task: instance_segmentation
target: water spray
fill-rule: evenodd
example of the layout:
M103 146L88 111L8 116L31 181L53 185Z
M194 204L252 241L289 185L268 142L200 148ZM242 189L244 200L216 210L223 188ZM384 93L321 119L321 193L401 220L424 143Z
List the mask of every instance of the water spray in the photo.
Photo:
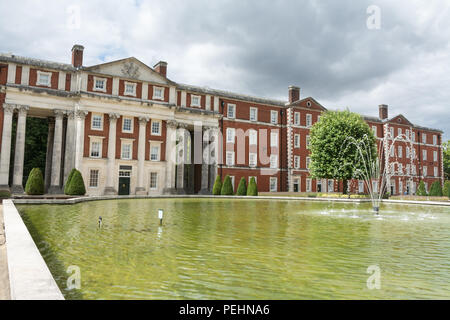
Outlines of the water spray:
M163 209L159 209L158 211L158 215L160 222L160 226L162 226L163 218L163 213L164 215Z
M99 216L98 223L98 227L101 228L102 226L102 218L103 217Z

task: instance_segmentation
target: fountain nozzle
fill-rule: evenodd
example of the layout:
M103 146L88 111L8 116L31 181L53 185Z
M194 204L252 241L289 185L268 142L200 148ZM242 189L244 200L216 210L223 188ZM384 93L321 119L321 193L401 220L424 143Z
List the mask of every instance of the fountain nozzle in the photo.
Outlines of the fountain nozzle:
M379 207L378 206L374 206L373 209L373 210L377 215L379 212Z

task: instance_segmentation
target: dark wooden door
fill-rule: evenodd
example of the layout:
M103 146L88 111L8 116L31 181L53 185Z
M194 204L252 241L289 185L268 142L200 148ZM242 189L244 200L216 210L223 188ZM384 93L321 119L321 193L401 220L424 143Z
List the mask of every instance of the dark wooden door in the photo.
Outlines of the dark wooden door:
M119 177L119 181L118 194L121 195L129 195L130 193L130 178L128 177Z

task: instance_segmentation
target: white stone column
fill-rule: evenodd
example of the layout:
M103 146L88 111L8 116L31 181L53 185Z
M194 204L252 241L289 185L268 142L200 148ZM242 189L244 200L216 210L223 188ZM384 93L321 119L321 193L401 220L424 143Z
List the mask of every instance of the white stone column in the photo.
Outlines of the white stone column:
M44 181L44 185L45 187L44 192L47 193L49 188L51 179L52 157L53 152L54 134L55 122L54 118L48 118L48 131L47 142L46 163L45 170L44 177L45 175Z
M48 193L53 194L58 194L62 193L61 186L61 164L62 148L63 124L64 110L54 110L55 116L55 130L54 139L52 160L52 164L51 183L49 188Z
M200 194L208 194L210 193L209 186L209 179L210 157L209 143L210 135L210 128L208 127L207 126L203 132L202 151L202 162L201 183L201 187Z
M116 128L117 120L121 115L114 113L110 113L109 116L110 125L109 125L108 148L108 155L106 185L104 193L106 195L116 195L117 193L114 182L115 173L114 166L115 168L116 146Z
M64 160L64 179L63 184L65 184L68 176L70 172L75 166L75 148L76 144L75 137L75 114L72 110L67 113L67 124L65 145Z
M222 154L219 149L219 140L220 142L219 133L219 128L215 127L210 129L210 143L213 147L213 148L210 152L210 161L211 165L209 169L210 171L209 177L210 181L210 190L212 193L212 188L214 184L218 171L218 165L222 158Z
M21 105L17 106L18 110L18 119L17 124L16 139L14 161L13 182L12 189L12 193L17 194L21 194L24 192L23 185L23 177L24 155L25 147L26 125L26 120L27 112L30 108L27 106Z
M77 110L75 113L75 149L75 158L74 165L77 170L81 171L81 167L82 161L84 154L85 124L85 118L88 112L83 110Z
M0 166L0 190L9 190L9 177L10 155L11 151L12 119L15 105L11 104L3 104L4 111L3 124L2 139L1 143Z
M177 132L178 141L177 148L177 167L176 182L177 194L186 194L186 187L184 183L184 178L185 164L190 163L190 159L188 160L189 149L187 151L188 144L187 140L191 138L190 137L189 131L186 130L186 125L179 122Z
M177 138L177 122L173 120L169 120L166 124L166 157L165 155L166 163L166 176L165 187L163 193L168 194L172 194L176 193L175 167L176 166L177 152L176 144Z
M144 185L145 170L144 169L145 160L146 138L146 130L147 124L149 120L149 117L139 117L139 129L138 152L138 165L137 180L136 195L145 195L146 193Z

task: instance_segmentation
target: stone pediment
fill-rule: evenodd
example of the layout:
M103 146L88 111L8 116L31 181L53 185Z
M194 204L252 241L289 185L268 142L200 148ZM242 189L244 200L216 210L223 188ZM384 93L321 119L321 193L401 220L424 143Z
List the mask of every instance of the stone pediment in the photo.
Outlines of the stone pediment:
M324 111L328 110L313 98L312 97L308 97L303 99L302 99L292 103L292 106L297 107L319 111Z
M398 115L388 120L390 123L394 124L401 124L406 125L413 126L413 124L401 114Z
M84 70L102 74L115 77L126 78L142 81L165 84L169 84L172 82L165 77L161 75L151 68L145 64L134 57L123 59L84 68Z

